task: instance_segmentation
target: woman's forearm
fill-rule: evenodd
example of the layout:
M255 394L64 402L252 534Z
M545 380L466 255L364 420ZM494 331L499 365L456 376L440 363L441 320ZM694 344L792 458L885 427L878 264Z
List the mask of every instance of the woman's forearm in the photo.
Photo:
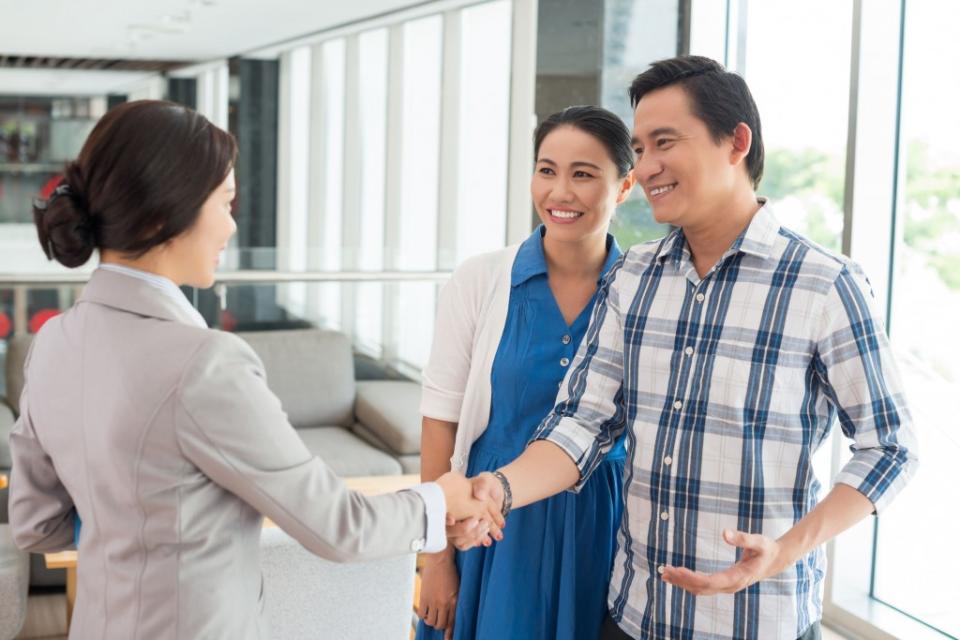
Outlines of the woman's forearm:
M445 473L451 470L450 460L454 452L457 424L427 417L423 417L422 421L421 440L421 481L426 482L434 481Z
M425 417L422 419L421 440L421 481L426 482L434 481L451 469L450 460L454 452L457 424ZM433 561L444 559L452 559L455 548L451 545L446 550L436 554L429 554Z
M566 452L554 443L544 440L531 443L520 456L500 470L508 480L511 488L513 508L518 508L557 494L575 485L581 477L577 466Z

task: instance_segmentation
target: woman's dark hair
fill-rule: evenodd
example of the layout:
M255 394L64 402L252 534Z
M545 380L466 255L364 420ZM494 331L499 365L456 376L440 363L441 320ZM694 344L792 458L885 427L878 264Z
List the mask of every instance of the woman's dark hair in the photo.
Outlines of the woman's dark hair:
M534 136L534 153L537 158L543 140L554 130L562 126L571 126L592 136L604 145L611 159L617 167L619 177L624 178L634 166L634 153L632 149L630 132L621 119L613 113L603 108L595 106L571 106L546 118L536 129Z
M629 90L629 96L634 109L645 95L655 90L674 85L681 86L688 96L693 114L705 123L716 143L733 135L736 126L741 122L746 124L752 132L752 144L745 160L747 170L755 189L759 184L763 175L764 151L759 113L749 88L742 77L725 69L722 65L712 59L700 56L680 56L655 62L645 71L636 77Z
M194 224L206 199L225 179L236 161L237 145L233 136L215 126L195 111L171 102L144 100L119 105L108 112L96 125L86 141L77 159L66 166L63 180L51 198L34 206L34 219L41 245L46 255L68 267L75 267L86 263L95 248L116 250L136 258L182 233Z

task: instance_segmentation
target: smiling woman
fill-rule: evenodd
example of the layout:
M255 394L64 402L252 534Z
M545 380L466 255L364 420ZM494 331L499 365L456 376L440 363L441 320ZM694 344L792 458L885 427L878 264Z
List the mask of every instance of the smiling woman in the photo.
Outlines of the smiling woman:
M150 254L149 261L166 263L176 283L210 287L217 258L235 228L230 213L234 190L233 169L238 147L232 135L218 128L196 112L172 103L156 101L136 101L113 108L94 128L76 161L69 163L53 198L35 207L34 216L40 243L47 257L72 268L85 264L97 248L105 262L129 262ZM177 152L164 152L175 147Z
M621 250L607 231L615 209L632 189L630 136L625 124L614 114L598 107L576 106L548 117L537 129L534 147L536 163L530 186L533 202L542 223L522 244L475 257L459 267L440 296L432 353L423 375L422 476L429 480L453 466L472 475L497 468L521 451L552 403L592 318L599 283L617 264ZM512 532L487 554L484 550L454 555L452 548L424 562L418 640L520 637L534 639L571 640L596 637L606 609L605 598L615 546L625 451L622 437L597 473L580 494L556 496L536 507L511 514Z
M233 218L235 139L192 110L165 102L139 101L118 107L104 115L50 199L36 204L35 221L45 254L69 267L83 265L97 248L101 261L74 306L48 321L33 339L26 362L17 423L11 433L10 525L17 546L32 552L61 551L75 544L85 570L77 573L79 599L71 617L71 637L170 636L170 620L176 620L176 637L261 638L266 621L259 557L261 523L265 515L315 555L338 561L405 555L412 550L441 550L445 515L503 524L498 510L472 498L466 478L449 475L406 492L369 498L350 492L320 458L308 450L266 383L263 363L246 342L232 334L210 330L179 286L211 286L219 254L236 228Z

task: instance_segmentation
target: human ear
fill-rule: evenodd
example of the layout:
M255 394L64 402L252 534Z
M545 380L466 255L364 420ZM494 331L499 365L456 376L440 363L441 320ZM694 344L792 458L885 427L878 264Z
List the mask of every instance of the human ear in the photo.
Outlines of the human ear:
M622 179L619 189L616 202L617 205L622 204L629 196L635 184L635 177L632 171L630 171L625 178Z

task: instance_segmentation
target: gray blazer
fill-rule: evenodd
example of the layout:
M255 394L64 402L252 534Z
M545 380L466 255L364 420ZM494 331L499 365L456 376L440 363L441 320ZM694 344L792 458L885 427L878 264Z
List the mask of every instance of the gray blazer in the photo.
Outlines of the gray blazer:
M263 513L315 554L338 562L408 553L422 545L426 522L423 500L413 491L369 497L348 490L329 468L308 451L267 386L261 362L249 346L234 335L194 326L176 302L145 283L125 275L97 270L73 308L48 322L33 342L25 369L26 384L20 403L21 414L11 436L12 458L10 517L15 543L29 551L48 552L73 547L75 511L83 521L79 544L78 591L70 638L263 638L269 635L265 627L259 548Z

